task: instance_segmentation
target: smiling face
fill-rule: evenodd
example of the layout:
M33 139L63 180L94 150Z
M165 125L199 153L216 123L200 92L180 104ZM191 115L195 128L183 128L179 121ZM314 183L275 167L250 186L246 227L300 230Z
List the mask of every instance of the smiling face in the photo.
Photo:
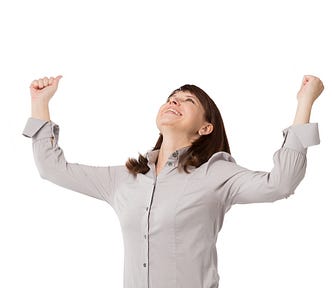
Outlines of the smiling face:
M199 134L200 132L202 136L206 131L205 127L209 124L205 119L204 114L204 109L197 97L188 91L178 91L172 95L168 98L166 103L161 106L157 115L156 122L158 128L162 134L168 129L172 129L172 131L183 133L187 135L188 139L196 138Z

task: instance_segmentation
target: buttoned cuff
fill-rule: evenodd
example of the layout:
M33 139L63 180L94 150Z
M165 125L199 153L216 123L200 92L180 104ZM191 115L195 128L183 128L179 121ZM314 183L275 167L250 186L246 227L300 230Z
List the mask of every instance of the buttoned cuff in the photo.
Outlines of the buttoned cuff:
M45 138L54 138L55 134L58 130L58 125L51 121L52 120L48 121L30 117L27 121L24 129L22 133L22 135L26 137L33 138L33 140L37 140Z
M303 153L306 153L308 147L311 146L320 144L320 138L319 134L318 123L307 123L301 124L292 125L284 129L283 130L284 141L281 147L291 148Z

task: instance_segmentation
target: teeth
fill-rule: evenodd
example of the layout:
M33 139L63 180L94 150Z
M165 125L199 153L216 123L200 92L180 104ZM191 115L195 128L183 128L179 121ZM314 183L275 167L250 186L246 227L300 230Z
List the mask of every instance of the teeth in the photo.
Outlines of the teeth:
M166 110L169 111L170 111L176 114L177 115L181 116L181 113L180 113L174 109L170 108Z

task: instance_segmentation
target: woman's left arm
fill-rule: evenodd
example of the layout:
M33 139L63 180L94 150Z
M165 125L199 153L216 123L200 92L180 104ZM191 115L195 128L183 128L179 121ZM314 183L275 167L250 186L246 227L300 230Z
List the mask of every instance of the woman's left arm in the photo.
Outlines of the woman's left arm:
M228 192L228 205L264 202L272 202L280 199L285 198L294 193L296 188L303 178L305 174L307 162L306 156L308 147L320 143L318 128L318 123L309 123L312 106L314 102L324 89L323 84L319 78L307 74L303 79L300 90L297 95L298 105L293 124L287 128L283 130L284 141L281 148L274 153L273 158L274 166L270 172L249 170L234 163L227 162L227 169L230 176L223 185Z

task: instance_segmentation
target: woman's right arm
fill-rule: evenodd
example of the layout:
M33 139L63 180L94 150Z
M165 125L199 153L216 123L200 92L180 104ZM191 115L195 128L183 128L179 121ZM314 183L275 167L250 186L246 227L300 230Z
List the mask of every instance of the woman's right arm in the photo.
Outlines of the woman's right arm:
M113 207L113 202L115 187L115 179L120 173L124 172L122 166L104 166L106 167L91 166L75 163L68 163L65 158L63 150L58 146L59 128L57 124L50 120L48 105L49 101L57 89L58 82L61 76L45 80L41 79L33 81L30 87L32 104L31 109L32 115L28 120L22 134L27 137L32 138L33 154L36 165L41 177L58 185L68 189L76 191L107 202Z

